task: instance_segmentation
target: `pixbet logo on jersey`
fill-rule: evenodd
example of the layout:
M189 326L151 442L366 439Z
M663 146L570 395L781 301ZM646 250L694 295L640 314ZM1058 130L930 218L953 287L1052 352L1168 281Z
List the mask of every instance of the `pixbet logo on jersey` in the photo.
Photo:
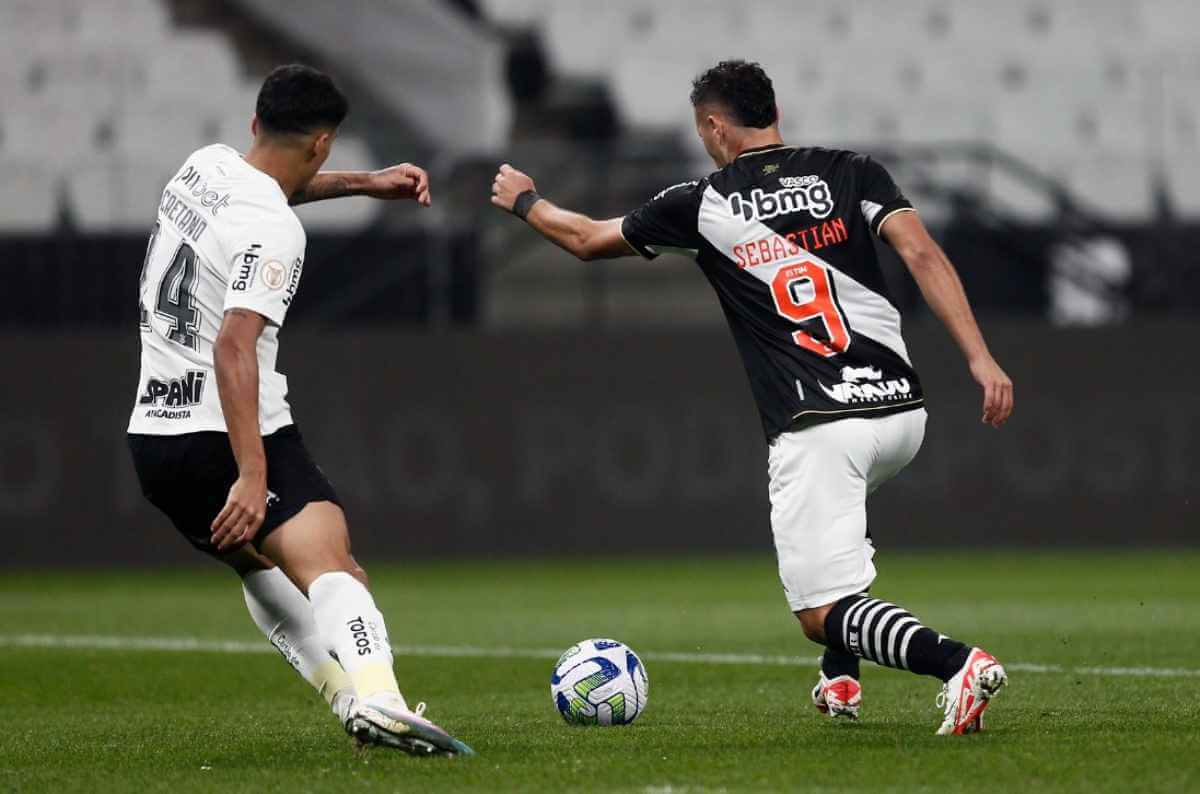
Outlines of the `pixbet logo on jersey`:
M782 187L770 193L755 187L747 198L736 192L728 196L729 208L734 215L740 215L747 221L764 220L805 210L814 217L822 219L828 217L833 209L834 203L829 185L815 174L799 177L780 177Z
M232 193L221 194L215 190L209 190L207 178L203 178L202 174L191 165L187 165L185 169L178 174L174 180L183 184L194 198L198 200L203 207L207 208L214 217L218 215L220 209L229 205Z

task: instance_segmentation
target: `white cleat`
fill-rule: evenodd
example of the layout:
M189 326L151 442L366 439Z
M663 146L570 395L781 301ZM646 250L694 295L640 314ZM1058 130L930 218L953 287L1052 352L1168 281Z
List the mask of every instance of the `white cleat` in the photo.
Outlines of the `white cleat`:
M944 686L937 699L938 706L944 709L944 720L937 731L937 735L959 735L980 732L983 728L983 713L992 699L1007 682L1007 675L1002 665L990 654L979 648L972 648L964 665Z
M414 755L422 756L437 755L475 755L469 746L449 735L446 731L423 717L425 704L419 703L415 711L409 710L402 696L390 693L384 693L360 701L346 724L347 730L361 746L371 745L392 747Z
M822 671L818 682L812 691L812 700L818 711L833 718L843 717L855 722L859 717L861 707L862 691L860 683L849 675L842 675L828 680Z
M348 687L335 693L330 703L331 710L340 723L348 733L351 733L351 720L354 714L357 701L353 688Z

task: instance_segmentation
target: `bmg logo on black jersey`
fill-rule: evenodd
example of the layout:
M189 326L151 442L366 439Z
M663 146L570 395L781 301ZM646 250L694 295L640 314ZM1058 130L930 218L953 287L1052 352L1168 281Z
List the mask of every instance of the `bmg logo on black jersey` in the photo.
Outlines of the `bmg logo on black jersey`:
M826 182L815 175L798 177L779 177L780 189L770 192L755 187L748 198L735 192L728 197L729 207L734 216L741 215L746 221L765 220L787 214L804 211L816 218L823 219L830 215L834 206L831 190Z
M169 408L179 408L195 406L201 404L206 377L206 372L198 370L188 370L184 376L164 381L152 377L148 379L144 393L139 398L139 405L163 406Z

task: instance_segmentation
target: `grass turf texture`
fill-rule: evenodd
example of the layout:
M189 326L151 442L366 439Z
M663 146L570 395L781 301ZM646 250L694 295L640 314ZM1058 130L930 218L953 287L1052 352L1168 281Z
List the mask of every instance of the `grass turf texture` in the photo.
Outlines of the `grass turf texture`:
M497 791L972 791L1200 791L1200 678L1018 672L989 712L988 733L971 737L935 737L938 682L864 664L864 720L843 726L818 717L807 699L815 667L649 661L650 705L635 726L608 729L568 727L552 707L547 688L553 659L399 656L396 667L409 700L429 700L430 715L476 748L476 759L415 759L382 749L358 755L318 697L274 654L0 647L0 790L176 791ZM395 643L562 650L585 636L614 636L641 652L761 653L816 657L784 605L770 559L631 560L368 566ZM882 554L875 592L913 609L930 626L989 648L1004 661L1074 666L1116 666L1200 669L1200 553L917 556ZM153 636L264 642L245 613L236 579L215 567L200 571L12 574L0 576L0 635L32 634Z

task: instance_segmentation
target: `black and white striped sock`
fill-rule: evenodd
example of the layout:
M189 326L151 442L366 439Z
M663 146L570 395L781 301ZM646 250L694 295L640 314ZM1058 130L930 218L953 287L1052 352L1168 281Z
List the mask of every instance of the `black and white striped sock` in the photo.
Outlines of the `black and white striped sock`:
M825 622L826 644L833 649L845 651L888 667L909 670L918 674L935 676L947 682L964 664L970 650L968 646L925 627L908 611L891 603L860 594L839 600L827 615Z

